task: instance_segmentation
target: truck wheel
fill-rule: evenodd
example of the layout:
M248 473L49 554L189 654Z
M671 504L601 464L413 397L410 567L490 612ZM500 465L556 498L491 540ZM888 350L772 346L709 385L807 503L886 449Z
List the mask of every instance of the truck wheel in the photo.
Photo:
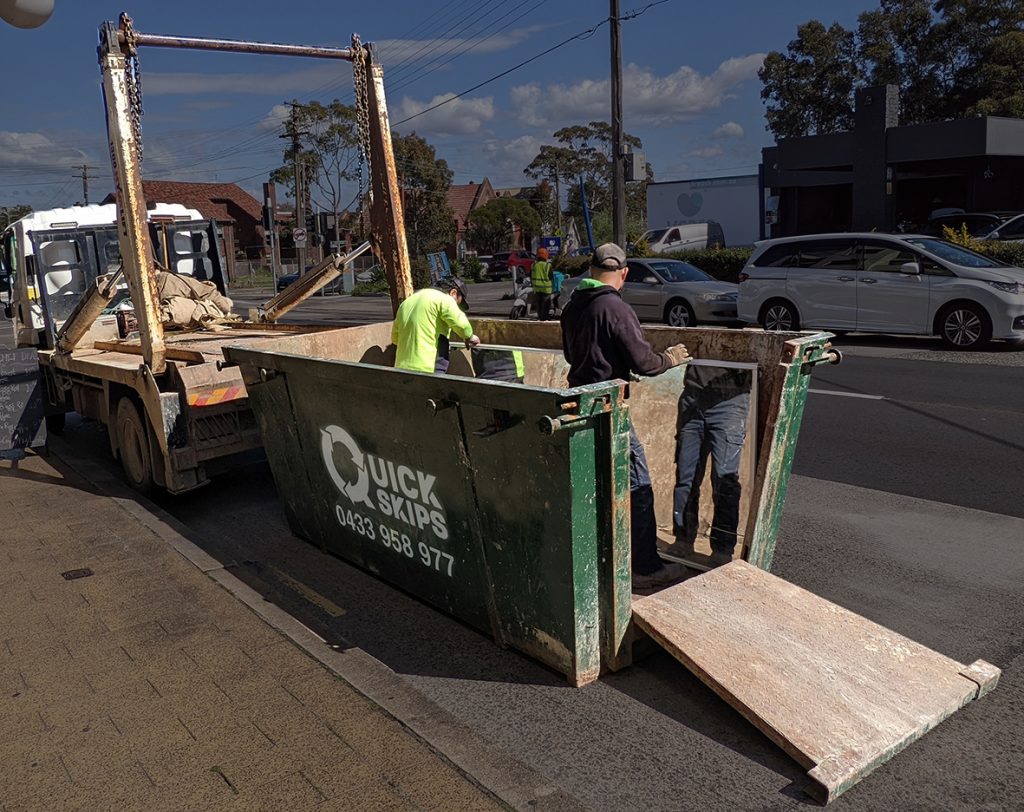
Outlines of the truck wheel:
M992 322L983 308L971 302L959 302L948 306L939 319L940 336L947 348L958 350L975 350L983 348L992 338Z
M680 300L673 300L666 308L664 316L664 320L669 326L678 327L694 327L696 323L695 315L691 307L686 301Z
M148 494L152 491L154 483L151 457L146 426L136 407L130 398L124 396L118 403L116 415L116 428L121 465L129 485L140 493Z

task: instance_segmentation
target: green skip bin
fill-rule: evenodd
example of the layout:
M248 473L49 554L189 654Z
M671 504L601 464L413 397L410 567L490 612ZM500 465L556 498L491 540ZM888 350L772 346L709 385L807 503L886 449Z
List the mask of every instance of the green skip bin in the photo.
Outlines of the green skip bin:
M672 555L671 512L677 403L683 387L683 368L637 383L616 382L569 389L557 323L476 320L473 325L485 344L524 348L526 380L522 385L474 379L466 353L454 352L450 373L442 376L391 369L390 323L270 339L260 344L225 348L227 359L241 366L251 404L258 417L268 458L294 532L544 663L581 685L631 662L626 640L631 618L629 544L628 422L630 411L647 449L666 554ZM831 359L827 334L784 334L749 331L650 327L645 333L657 350L683 340L699 361L751 365L757 372L746 455L749 473L744 480L743 518L737 555L761 568L769 569L812 364ZM692 554L679 556L702 568L700 543Z

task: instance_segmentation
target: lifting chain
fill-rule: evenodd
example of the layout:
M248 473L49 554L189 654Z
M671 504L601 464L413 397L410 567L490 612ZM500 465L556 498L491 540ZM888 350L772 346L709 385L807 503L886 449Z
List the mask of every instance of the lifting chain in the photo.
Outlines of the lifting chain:
M143 114L142 101L141 74L136 37L131 18L122 13L120 21L124 36L126 55L126 82L130 108L131 129L139 163L143 157L143 150L141 130L141 118Z
M353 85L355 100L357 127L360 157L359 172L359 197L361 210L363 207L363 196L366 189L366 170L372 171L370 164L369 104L368 100L366 50L357 34L353 34L352 41Z

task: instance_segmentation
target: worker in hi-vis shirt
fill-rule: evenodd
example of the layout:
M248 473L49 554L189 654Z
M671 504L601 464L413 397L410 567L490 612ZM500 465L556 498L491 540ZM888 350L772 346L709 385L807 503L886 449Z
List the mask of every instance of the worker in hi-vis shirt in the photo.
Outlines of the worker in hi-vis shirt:
M463 339L468 347L477 346L480 342L464 312L468 310L468 298L464 283L457 278L447 277L437 282L435 287L418 290L402 302L394 319L391 340L396 346L395 368L423 372L447 372L447 348L448 336L453 333Z

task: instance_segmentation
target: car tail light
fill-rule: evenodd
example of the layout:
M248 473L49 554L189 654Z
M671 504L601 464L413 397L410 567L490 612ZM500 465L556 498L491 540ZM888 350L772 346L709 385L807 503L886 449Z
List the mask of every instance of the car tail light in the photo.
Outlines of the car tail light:
M745 272L741 272L739 275L738 279L739 283L741 283L746 281L750 278L749 274Z

